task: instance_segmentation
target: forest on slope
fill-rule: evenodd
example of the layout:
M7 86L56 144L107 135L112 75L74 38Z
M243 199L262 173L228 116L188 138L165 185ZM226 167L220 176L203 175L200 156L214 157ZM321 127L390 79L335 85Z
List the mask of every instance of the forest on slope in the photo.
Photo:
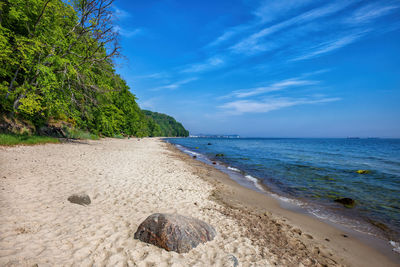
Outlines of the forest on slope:
M143 110L144 114L150 118L148 119L154 120L156 124L160 127L160 134L161 136L172 137L187 137L190 133L184 128L182 124L178 122L172 117L165 114L150 111L146 110Z
M114 17L112 10L113 0L6 0L0 2L0 109L2 126L0 130L7 131L7 125L23 123L34 133L40 133L39 129L51 125L75 128L104 136L126 135L142 137L147 136L188 136L188 132L172 118L166 115L154 117L142 111L136 102L136 98L124 80L116 73L113 60L121 54L118 42L118 34L115 30Z

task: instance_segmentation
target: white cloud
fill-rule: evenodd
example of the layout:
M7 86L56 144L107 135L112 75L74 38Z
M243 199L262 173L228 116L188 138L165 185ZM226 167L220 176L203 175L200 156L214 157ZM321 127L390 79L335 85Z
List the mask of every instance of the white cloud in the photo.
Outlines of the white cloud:
M301 86L314 85L318 83L318 81L308 80L304 80L297 78L290 78L292 79L288 79L274 83L268 86L263 87L259 87L245 90L240 90L232 92L229 96L233 96L239 98L244 98L262 94L286 89L290 87L297 87Z
M194 72L201 72L209 70L223 65L225 61L220 57L212 57L208 59L203 63L198 63L187 66L181 71L187 73Z
M246 113L266 113L271 111L293 106L299 105L314 104L331 102L340 100L340 98L301 98L297 99L293 98L268 98L261 101L245 100L240 100L229 102L218 107L223 109L229 114L234 115L238 115Z
M135 78L142 79L161 79L169 76L168 75L168 74L162 72L158 72L156 73L147 74L143 75L135 76Z
M304 60L324 54L330 52L348 45L356 41L361 38L364 34L368 32L368 30L363 30L363 31L351 34L344 36L345 37L340 36L336 39L320 44L316 47L313 48L308 51L306 51L303 55L293 58L292 61Z
M155 91L163 89L167 89L174 90L180 87L185 84L189 83L198 79L197 77L193 77L191 78L190 78L179 81L158 87L153 89L153 91Z
M114 14L113 14L116 19L119 20L120 20L131 17L131 14L126 11L119 8L115 6L114 7Z
M144 30L138 28L133 30L128 30L123 28L118 25L117 25L113 27L114 32L116 32L120 34L122 36L129 38L139 34Z
M394 10L400 7L397 3L397 5L381 5L383 4L379 2L377 3L369 4L369 5L362 7L354 12L351 17L350 17L345 21L352 24L354 24L367 23L375 19L377 19L388 14Z
M297 9L309 5L307 4L319 2L315 0L263 0L261 5L252 13L259 18L260 22L264 23L275 20L287 15L290 12Z
M223 34L218 37L213 41L207 45L205 46L208 47L214 47L219 45L225 42L233 37L238 34L242 32L244 32L252 27L254 25L241 25L233 27L227 29Z

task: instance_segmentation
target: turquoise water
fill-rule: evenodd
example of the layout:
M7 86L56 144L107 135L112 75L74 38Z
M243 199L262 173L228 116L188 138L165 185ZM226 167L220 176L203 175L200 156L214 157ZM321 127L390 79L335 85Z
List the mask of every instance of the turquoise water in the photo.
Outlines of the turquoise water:
M295 200L313 210L309 211L317 216L328 217L335 221L342 220L360 227L364 231L381 232L390 240L399 240L400 226L400 139L288 139L266 138L243 138L235 139L213 138L171 138L166 141L179 145L187 152L191 154L196 153L200 159L202 155L210 161L217 161L219 165L225 165L231 170L239 172L251 180L254 176L273 192L280 196ZM333 200L344 197L355 199L356 203L354 208L346 208ZM356 170L369 170L367 174L359 174ZM215 157L219 153L223 153L224 157Z

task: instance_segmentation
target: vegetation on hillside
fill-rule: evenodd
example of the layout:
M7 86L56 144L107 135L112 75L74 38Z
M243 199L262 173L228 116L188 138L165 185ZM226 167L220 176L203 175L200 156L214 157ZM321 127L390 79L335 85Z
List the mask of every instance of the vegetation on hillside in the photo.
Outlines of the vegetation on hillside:
M0 112L6 117L5 121L22 121L32 126L32 132L40 132L39 128L63 121L62 125L105 136L128 135L141 137L162 135L165 127L158 124L150 117L146 116L136 102L136 98L130 91L126 83L115 71L113 60L120 52L117 33L113 23L112 5L113 0L5 0L0 3Z
M182 124L178 122L172 117L165 114L150 111L146 110L142 110L149 118L150 119L154 120L157 125L158 127L159 125L159 130L158 135L168 137L187 137L190 133L184 128Z

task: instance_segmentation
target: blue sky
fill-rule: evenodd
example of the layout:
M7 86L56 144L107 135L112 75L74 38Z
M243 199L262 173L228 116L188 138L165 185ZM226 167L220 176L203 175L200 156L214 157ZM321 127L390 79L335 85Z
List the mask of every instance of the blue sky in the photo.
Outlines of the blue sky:
M400 1L377 1L259 0L221 0L217 1L157 0L133 1L117 0L114 7L118 19L116 29L121 35L122 54L126 57L117 61L117 70L127 82L142 108L172 115L192 133L237 134L244 136L289 137L344 137L349 136L372 137L400 137Z

